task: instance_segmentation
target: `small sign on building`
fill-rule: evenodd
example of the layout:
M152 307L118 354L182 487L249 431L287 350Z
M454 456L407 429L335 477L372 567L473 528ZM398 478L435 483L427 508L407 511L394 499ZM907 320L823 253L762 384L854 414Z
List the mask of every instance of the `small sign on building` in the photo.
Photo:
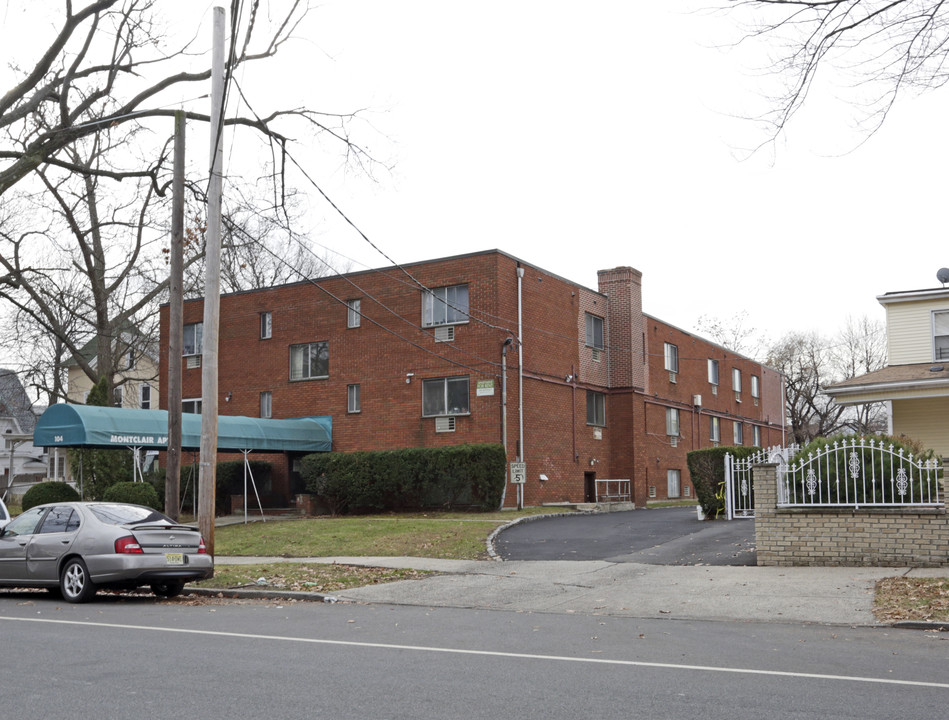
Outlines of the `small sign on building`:
M478 380L476 387L476 396L493 396L495 393L495 389L494 380L489 379L487 380Z

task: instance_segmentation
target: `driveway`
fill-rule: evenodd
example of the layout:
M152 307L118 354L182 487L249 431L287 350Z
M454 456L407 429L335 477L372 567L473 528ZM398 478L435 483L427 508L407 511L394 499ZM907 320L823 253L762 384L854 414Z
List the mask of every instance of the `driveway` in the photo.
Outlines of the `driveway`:
M556 516L521 522L501 532L494 540L495 551L505 560L600 560L619 563L690 566L704 565L719 566L752 566L756 564L754 521L745 519L730 521L699 521L694 507L641 509L623 512Z

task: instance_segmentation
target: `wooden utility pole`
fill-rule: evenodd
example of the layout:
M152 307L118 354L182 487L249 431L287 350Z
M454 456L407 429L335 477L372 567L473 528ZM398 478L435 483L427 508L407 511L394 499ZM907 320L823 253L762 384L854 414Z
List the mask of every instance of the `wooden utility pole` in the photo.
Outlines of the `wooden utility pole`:
M211 142L205 262L206 267L203 330L202 367L202 415L199 472L199 506L198 510L199 528L205 540L208 553L214 554L214 532L218 422L218 343L219 331L221 216L223 169L224 34L225 20L223 7L214 7L213 12L212 85L211 92L210 135Z
M177 111L175 116L174 168L173 177L172 232L169 263L170 267L169 287L170 291L169 317L168 374L168 450L166 460L165 498L165 514L175 520L179 517L180 494L182 382L183 306L183 251L184 229L184 171L186 124L184 111Z

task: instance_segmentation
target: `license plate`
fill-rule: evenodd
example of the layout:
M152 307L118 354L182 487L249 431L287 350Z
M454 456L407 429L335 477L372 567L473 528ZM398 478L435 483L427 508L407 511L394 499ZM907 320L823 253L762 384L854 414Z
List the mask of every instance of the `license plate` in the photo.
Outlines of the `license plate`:
M166 564L173 565L184 565L184 557L183 553L165 553L166 560Z

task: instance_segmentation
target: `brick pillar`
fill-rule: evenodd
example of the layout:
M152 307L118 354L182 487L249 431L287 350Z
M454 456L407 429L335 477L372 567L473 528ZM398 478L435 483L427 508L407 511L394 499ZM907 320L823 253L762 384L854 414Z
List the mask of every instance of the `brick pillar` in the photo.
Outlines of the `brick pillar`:
M754 465L752 471L752 481L754 490L755 508L755 526L757 565L780 565L779 559L774 549L777 532L776 521L777 491L777 465L772 463Z

